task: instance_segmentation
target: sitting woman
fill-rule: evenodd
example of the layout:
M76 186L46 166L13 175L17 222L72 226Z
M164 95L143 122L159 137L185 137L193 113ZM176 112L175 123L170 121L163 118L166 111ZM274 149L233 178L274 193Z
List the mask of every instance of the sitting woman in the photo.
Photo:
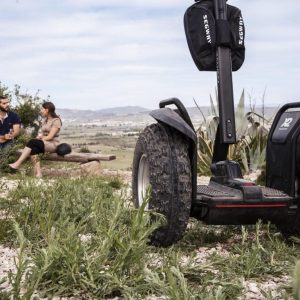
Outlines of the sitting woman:
M55 105L51 102L43 102L41 110L41 114L43 118L42 126L37 137L35 139L31 139L26 145L17 161L8 166L14 171L18 170L22 163L30 156L32 160L34 168L34 172L36 177L41 177L42 175L40 163L37 154L48 152L51 153L56 152L56 149L59 143L58 137L62 124L61 120L55 112Z

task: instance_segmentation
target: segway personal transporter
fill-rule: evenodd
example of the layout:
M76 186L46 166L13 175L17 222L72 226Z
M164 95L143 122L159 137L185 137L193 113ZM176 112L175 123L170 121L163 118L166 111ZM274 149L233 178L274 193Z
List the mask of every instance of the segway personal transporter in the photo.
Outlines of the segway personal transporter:
M149 114L158 122L145 128L138 138L134 154L133 169L133 196L136 207L141 206L149 189L148 208L165 215L167 223L156 230L151 237L151 244L165 246L173 244L183 236L190 216L209 224L221 225L254 224L259 220L276 224L285 236L300 234L299 201L299 188L298 184L300 173L299 141L300 127L300 102L287 104L282 107L275 117L268 136L266 166L266 187L257 186L253 182L243 179L240 166L237 162L227 160L228 148L230 144L236 143L232 73L240 68L244 61L245 49L244 44L245 30L241 12L238 8L228 5L225 0L200 0L187 9L184 19L185 30L190 51L196 65L200 71L217 71L219 115L219 122L214 145L214 150L211 168L212 176L208 185L197 185L197 137L191 120L183 104L176 98L161 101L158 108ZM170 109L170 105L175 105L176 109Z

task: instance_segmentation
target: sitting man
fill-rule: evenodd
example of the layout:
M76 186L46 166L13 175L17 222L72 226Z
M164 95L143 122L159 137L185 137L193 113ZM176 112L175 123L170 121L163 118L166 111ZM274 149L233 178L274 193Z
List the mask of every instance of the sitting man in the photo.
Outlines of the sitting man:
M0 150L4 148L6 146L13 143L14 138L16 138L20 133L20 128L21 120L19 116L15 113L9 111L9 101L7 97L5 96L0 96Z

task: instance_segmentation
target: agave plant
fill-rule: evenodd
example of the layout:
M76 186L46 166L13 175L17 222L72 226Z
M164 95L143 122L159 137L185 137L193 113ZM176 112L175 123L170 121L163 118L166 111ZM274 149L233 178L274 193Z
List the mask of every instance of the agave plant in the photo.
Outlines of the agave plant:
M228 159L238 161L241 165L244 172L247 173L262 168L264 164L265 158L269 121L254 111L245 112L245 92L243 91L239 100L235 115L236 127L236 135L237 143L230 145L228 153ZM194 100L203 117L203 122L197 131L198 141L198 173L201 175L206 175L210 174L210 167L212 159L214 142L219 121L217 104L215 105L212 97L210 95L211 115L205 117L201 109Z
M208 121L209 126L200 126L197 131L198 141L198 161L197 166L198 172L200 175L204 175L209 174L210 170L210 167L213 155L213 143L216 130L216 128L218 125L218 117L215 117Z

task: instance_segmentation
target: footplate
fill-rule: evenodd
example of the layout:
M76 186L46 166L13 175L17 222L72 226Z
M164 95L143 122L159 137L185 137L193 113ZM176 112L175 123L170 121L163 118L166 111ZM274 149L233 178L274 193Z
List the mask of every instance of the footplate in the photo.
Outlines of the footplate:
M276 223L281 222L288 212L289 207L292 203L292 198L283 192L275 189L265 187L261 187L245 182L245 185L236 186L232 187L223 185L212 181L211 180L208 186L201 185L197 186L197 197L192 209L192 216L197 218L209 224L223 225L228 224L236 225L239 224L255 224L258 220L269 221Z

